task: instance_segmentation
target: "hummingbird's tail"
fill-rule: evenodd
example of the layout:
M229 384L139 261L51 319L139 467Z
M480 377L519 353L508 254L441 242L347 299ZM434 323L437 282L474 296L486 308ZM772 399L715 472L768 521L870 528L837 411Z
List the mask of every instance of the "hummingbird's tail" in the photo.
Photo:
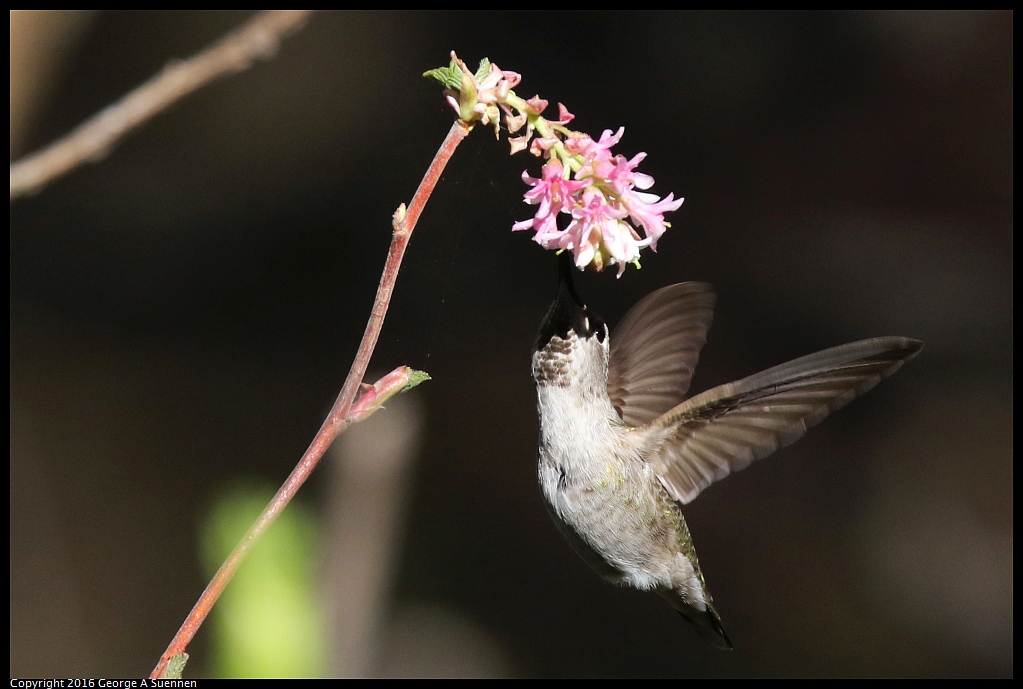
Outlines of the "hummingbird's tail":
M701 636L715 646L724 650L732 650L733 646L717 612L709 600L702 611L685 600L678 591L664 589L657 592L671 604L682 617L692 624Z

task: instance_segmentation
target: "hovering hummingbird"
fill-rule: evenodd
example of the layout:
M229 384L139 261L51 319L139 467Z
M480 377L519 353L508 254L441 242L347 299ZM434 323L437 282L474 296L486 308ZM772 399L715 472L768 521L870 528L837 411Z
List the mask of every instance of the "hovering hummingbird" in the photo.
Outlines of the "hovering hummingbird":
M821 351L685 399L712 318L715 296L709 285L693 281L658 289L634 305L611 335L603 320L583 304L572 286L568 251L561 258L561 287L540 328L532 359L540 419L539 482L553 519L574 548L608 582L657 592L717 647L732 648L708 590L680 506L690 503L709 485L799 439L807 429L872 387L918 353L924 343L900 336L869 339Z

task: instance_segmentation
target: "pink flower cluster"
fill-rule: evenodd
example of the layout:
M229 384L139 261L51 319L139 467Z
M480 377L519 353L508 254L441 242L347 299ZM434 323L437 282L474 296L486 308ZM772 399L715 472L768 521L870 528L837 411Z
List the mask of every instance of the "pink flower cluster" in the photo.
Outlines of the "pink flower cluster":
M638 265L640 249L648 246L656 251L656 243L669 225L664 219L664 213L678 209L684 199L675 199L671 193L663 199L642 191L652 186L654 178L634 170L647 154L640 153L630 159L609 152L625 132L623 127L616 134L606 129L598 142L586 135L573 132L563 141L538 139L533 141L549 155L540 178L534 178L523 172L523 180L532 187L525 195L525 202L539 207L533 218L514 224L513 230L535 230L534 240L545 248L571 251L580 270L591 264L598 271L609 265L619 265L619 277L629 263ZM572 174L559 158L554 142L561 143L570 163L575 170ZM562 213L568 218L563 230L557 221ZM640 237L635 227L642 227L644 236Z
M519 83L521 76L514 72L501 70L494 64L484 61L477 74L471 73L465 64L452 51L452 64L457 67L460 80L459 88L450 88L444 92L448 102L465 122L481 121L484 125L493 124L497 135L501 111L499 106L504 110L507 116L511 117L511 111L505 103L513 87Z
M518 73L502 70L485 59L474 75L452 51L450 66L425 73L445 84L447 100L469 127L476 122L494 125L497 134L502 113L509 134L524 133L510 138L512 154L525 149L546 160L539 179L523 173L523 180L532 188L525 193L525 203L538 206L533 218L513 224L513 231L535 230L534 241L548 249L572 252L580 270L591 264L598 271L609 265L618 265L619 278L629 262L638 267L640 250L648 246L655 251L657 242L669 225L664 219L664 213L675 210L684 202L670 194L662 199L644 191L652 186L654 178L634 170L647 154L639 153L630 160L609 150L622 138L624 127L613 133L606 129L598 141L565 126L575 117L560 103L558 120L549 120L541 116L549 103L537 96L525 101L511 90L522 80Z

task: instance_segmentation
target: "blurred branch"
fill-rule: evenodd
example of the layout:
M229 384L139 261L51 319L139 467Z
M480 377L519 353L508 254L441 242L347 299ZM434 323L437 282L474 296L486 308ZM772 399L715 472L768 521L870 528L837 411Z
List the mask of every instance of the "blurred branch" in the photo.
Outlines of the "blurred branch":
M400 395L387 404L387 413L372 415L366 423L349 429L331 448L322 471L327 471L326 485L328 497L323 514L325 545L322 556L320 601L325 623L328 677L350 678L379 676L390 599L403 531L403 516L408 499L412 467L422 441L421 434L424 423L424 408L419 396Z
M39 189L84 163L102 159L116 143L128 133L176 101L218 78L246 70L258 60L266 60L273 56L281 39L304 24L312 10L277 10L261 12L244 25L228 34L203 51L184 61L170 64L159 74L137 88L119 101L107 107L66 135L42 150L24 157L10 166L10 200Z

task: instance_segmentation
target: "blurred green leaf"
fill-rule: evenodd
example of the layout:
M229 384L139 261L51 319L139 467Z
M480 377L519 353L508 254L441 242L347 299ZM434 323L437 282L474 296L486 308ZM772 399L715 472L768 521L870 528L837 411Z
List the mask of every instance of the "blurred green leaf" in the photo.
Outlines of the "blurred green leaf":
M293 501L257 545L253 547L211 614L212 634L210 668L216 677L278 678L322 676L325 668L324 625L315 597L315 545L318 541L318 529L313 514ZM219 497L202 528L201 543L203 562L208 576L212 576L273 495L273 489L248 485L233 486Z

